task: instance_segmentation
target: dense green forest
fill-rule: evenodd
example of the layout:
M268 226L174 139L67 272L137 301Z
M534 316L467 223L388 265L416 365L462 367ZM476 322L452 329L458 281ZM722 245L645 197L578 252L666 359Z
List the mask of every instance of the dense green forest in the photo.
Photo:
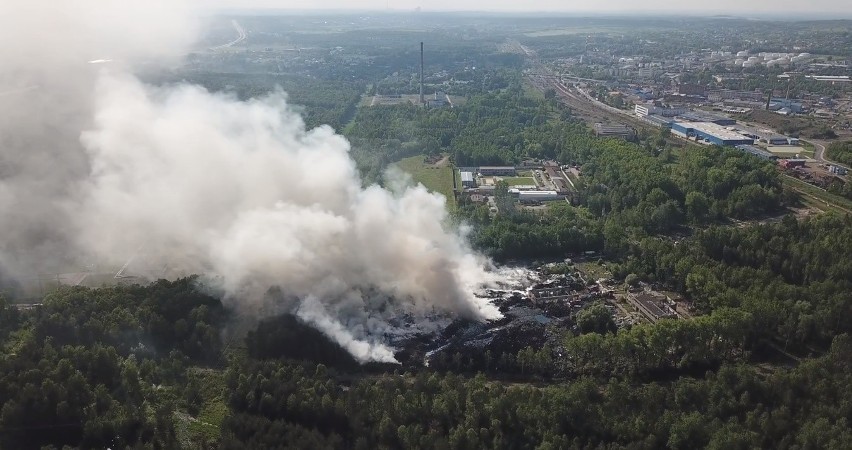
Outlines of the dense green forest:
M20 311L0 299L0 400L0 448L23 449L52 445L58 448L67 445L84 448L123 448L130 447L173 448L178 446L174 423L175 407L196 412L198 405L186 373L191 366L214 366L222 362L222 333L225 315L220 301L199 292L194 285L194 278L173 282L162 281L147 287L134 286L96 289L64 288L45 297L41 307Z
M847 166L852 166L852 141L847 141L843 142L835 142L830 144L827 148L826 156L830 159L838 162Z
M469 361L458 367L420 368L401 373L389 366L359 367L338 348L291 317L263 323L238 349L222 350L226 313L218 300L198 292L193 278L144 287L68 288L49 295L41 309L18 311L4 303L0 309L0 326L2 330L0 444L5 448L59 448L66 445L88 448L205 448L521 448L756 448L844 448L852 438L849 421L852 414L848 287L831 300L845 303L845 310L833 310L834 323L816 306L793 305L799 317L810 308L814 333L796 334L794 339L820 346L813 357L792 368L753 363L765 320L741 307L721 306L711 315L691 321L666 322L619 331L593 330L578 336L567 335L563 350L549 354L526 349L509 359L526 368L515 373L515 381L502 381L506 371L496 365L476 369ZM223 372L222 382L214 386L227 409L217 431L206 442L201 435L182 436L181 421L205 408L202 387L189 376L190 369ZM763 254L761 240L740 245L744 266L767 264L766 272L773 273L771 258L749 260L747 255ZM732 231L727 239L746 239L753 231ZM834 266L847 264L835 256ZM773 305L774 295L763 299ZM715 280L722 287L730 280Z

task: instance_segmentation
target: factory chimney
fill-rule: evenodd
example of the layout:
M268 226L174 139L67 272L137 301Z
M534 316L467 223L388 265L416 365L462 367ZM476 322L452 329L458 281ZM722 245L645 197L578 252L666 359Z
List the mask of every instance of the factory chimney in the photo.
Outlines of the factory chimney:
M422 41L420 44L420 105L425 104L425 101L423 87L423 80L424 74L423 76L424 66L424 45Z

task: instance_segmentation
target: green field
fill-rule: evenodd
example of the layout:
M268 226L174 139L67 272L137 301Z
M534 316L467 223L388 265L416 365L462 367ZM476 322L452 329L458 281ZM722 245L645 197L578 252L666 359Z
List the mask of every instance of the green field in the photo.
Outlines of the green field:
M511 186L526 185L536 185L534 178L530 177L506 177L501 180L504 181Z
M766 150L774 155L778 156L782 158L792 158L796 155L810 156L811 158L813 155L813 148L809 152L806 147L786 146L768 146Z
M393 164L405 172L411 175L414 181L423 184L428 190L443 194L447 199L448 206L452 209L456 206L455 198L453 194L453 181L454 171L450 166L437 168L432 165L424 164L424 155L420 155L403 159ZM456 180L460 185L460 180Z
M813 144L809 142L805 141L800 141L801 147L804 148L804 154L808 155L809 157L813 157L815 154L815 148Z

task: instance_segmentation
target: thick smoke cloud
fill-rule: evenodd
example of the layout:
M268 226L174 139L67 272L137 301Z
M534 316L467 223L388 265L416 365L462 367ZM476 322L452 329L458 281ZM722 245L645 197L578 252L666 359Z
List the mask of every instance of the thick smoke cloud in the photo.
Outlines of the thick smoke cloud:
M372 186L363 189L345 139L326 126L308 131L281 91L247 102L189 85L158 87L146 85L132 75L134 65L167 61L184 48L195 26L179 11L147 2L70 2L63 6L31 1L10 5L26 24L51 23L53 28L38 27L29 52L4 44L0 57L10 56L0 79L0 110L4 118L0 128L0 207L11 212L0 219L5 234L0 239L0 268L6 276L21 276L85 263L116 268L131 260L135 269L152 277L202 274L206 283L223 291L227 300L241 313L260 315L290 310L335 339L360 360L393 361L392 351L384 344L386 336L402 329L434 326L432 322L419 320L441 312L482 319L499 315L494 307L471 296L474 289L489 278L487 261L470 250L459 232L448 227L443 198L401 181L391 190ZM93 59L114 59L120 63L105 65L86 64ZM30 27L10 24L12 32L31 34ZM145 5L127 15L126 5Z
M362 189L346 140L327 127L306 131L300 117L289 108L282 92L246 102L185 85L166 88L151 88L126 75L102 74L96 90L96 111L92 129L81 134L93 171L82 190L84 201L78 218L83 246L103 259L115 255L143 254L145 260L172 265L185 272L210 274L230 296L245 302L260 299L271 286L280 287L287 295L304 300L296 309L304 319L311 321L354 351L364 346L342 332L350 328L329 320L336 317L362 327L370 320L384 320L403 313L421 315L444 311L478 318L495 313L476 302L470 293L485 276L485 261L471 253L461 237L445 228L445 200L420 186L391 191L374 186ZM364 358L376 358L376 348L366 348ZM366 338L377 330L366 330L355 337Z
M55 273L63 270L79 254L68 245L74 238L73 231L65 225L71 220L64 206L77 195L75 183L89 174L89 162L79 143L80 131L91 125L94 83L97 78L97 66L87 62L97 59L111 59L126 67L174 63L190 43L197 30L186 9L177 7L164 0L140 1L52 0L5 0L0 3L0 149L0 272L3 278L23 278L38 273Z

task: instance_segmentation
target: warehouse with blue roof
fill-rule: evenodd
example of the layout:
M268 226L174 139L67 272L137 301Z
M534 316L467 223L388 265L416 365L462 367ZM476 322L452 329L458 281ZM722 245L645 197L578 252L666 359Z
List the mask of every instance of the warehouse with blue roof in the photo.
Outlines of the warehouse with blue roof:
M704 122L677 122L672 124L671 129L672 134L688 139L693 138L699 142L722 146L752 145L755 141L754 139L743 135L735 131L714 123Z

